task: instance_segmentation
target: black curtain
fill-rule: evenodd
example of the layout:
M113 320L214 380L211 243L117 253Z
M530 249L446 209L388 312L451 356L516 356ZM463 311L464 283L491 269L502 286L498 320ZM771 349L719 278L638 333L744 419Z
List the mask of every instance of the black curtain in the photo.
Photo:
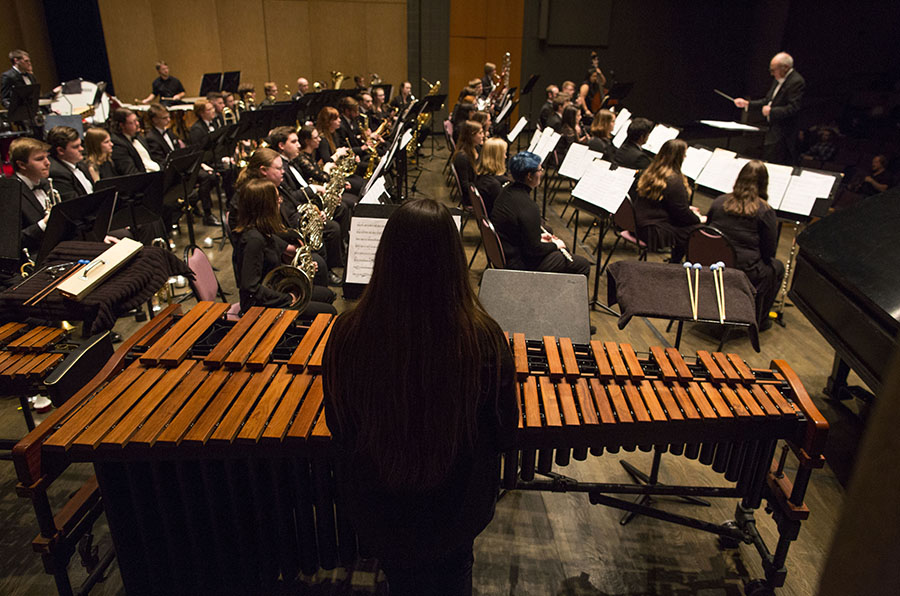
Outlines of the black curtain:
M43 0L50 41L60 83L78 78L97 83L103 81L108 83L107 92L114 93L99 8L97 0L83 0L76 2L69 0Z

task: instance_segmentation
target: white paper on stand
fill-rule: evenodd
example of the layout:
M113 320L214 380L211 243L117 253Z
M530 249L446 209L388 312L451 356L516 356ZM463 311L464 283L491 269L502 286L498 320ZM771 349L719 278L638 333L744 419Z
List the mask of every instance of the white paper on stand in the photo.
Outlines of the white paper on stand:
M534 151L535 154L540 158L542 163L546 160L547 156L555 149L562 135L551 129L546 129L540 141Z
M633 184L637 170L621 167L611 171L608 163L601 161L596 161L591 163L578 183L572 191L571 195L601 208L610 213L616 212Z
M351 220L351 228L350 233L351 239L349 247L345 283L367 284L370 280L374 264L375 255L385 226L388 218L354 217Z
M835 181L833 177L805 170L798 176L792 176L789 184L779 207L780 211L806 216L810 215L816 199L828 197Z
M528 148L527 151L534 152L534 151L541 139L543 135L550 128L545 128L541 130L535 130Z
M666 126L658 123L651 132L646 143L641 148L654 154L658 153L664 143L670 140L677 138L680 133L678 129Z
M570 146L558 172L562 176L576 180L582 176L585 168L584 158L588 151L588 146L579 143L575 143Z
M413 130L409 128L403 135L400 142L400 147L405 150L407 146L413 137Z
M681 169L684 175L693 180L697 180L706 165L714 153L707 149L688 146L684 160Z
M631 120L631 113L627 108L623 108L621 111L616 114L616 120L613 128L612 135L614 136L624 127L626 129Z
M383 176L379 176L374 182L368 185L366 192L359 202L362 203L379 204L379 199L386 191L386 184Z
M700 120L699 122L711 127L726 130L730 130L754 132L760 130L759 128L751 125L729 121L707 120Z
M527 120L523 115L507 136L507 140L511 143L515 141L515 140L525 127L527 123Z
M774 209L779 209L781 203L786 190L791 180L793 171L792 167L777 164L765 163L769 178L767 191L768 197L768 202Z
M510 110L514 102L510 99L507 99L500 112L494 120L494 124L498 124L505 118L507 114Z
M723 193L727 193L733 190L734 183L741 168L750 160L736 157L736 153L723 149L716 149L696 181L700 185Z
M628 126L624 126L620 128L613 138L613 145L618 148L621 148L627 137ZM618 119L617 122L618 125Z

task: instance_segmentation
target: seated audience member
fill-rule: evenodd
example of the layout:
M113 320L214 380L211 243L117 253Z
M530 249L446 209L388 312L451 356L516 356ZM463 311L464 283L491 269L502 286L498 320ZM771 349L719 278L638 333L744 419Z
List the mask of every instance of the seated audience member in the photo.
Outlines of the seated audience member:
M590 135L586 142L590 150L599 152L603 154L604 160L612 162L616 152L616 148L612 141L612 132L615 126L616 116L613 112L605 109L600 109L596 114L591 124Z
M764 163L753 159L743 167L737 178L732 192L718 197L712 204L708 213L708 223L724 233L734 248L736 260L735 267L745 273L756 290L756 302L757 322L762 330L772 326L768 314L773 305L785 273L785 266L775 258L778 237L776 214L767 202L768 172Z
M22 249L27 249L32 257L36 257L41 245L52 204L50 188L47 180L50 170L50 163L48 155L49 146L41 141L28 137L18 137L10 145L9 155L16 177L23 186L20 221L21 241Z
M817 138L817 142L810 147L803 155L811 159L823 162L831 161L835 156L837 152L837 145L835 142L835 134L832 128L824 127L816 131Z
M103 178L113 177L117 175L112 160L113 144L109 132L102 128L92 127L87 130L84 137L85 161L93 183Z
M888 165L888 159L885 154L875 155L872 160L870 173L863 177L862 181L857 186L857 192L867 197L886 191L891 184L892 180L892 176L887 169Z
M485 141L477 168L478 175L475 185L484 201L486 213L490 217L494 203L505 185L511 182L507 174L507 142L500 138L493 138Z
M387 221L376 255L372 278L357 308L336 318L323 360L324 406L335 449L335 483L345 502L347 518L359 535L360 547L378 558L387 577L391 596L460 596L472 594L473 541L492 519L499 486L501 452L512 444L517 417L513 364L500 327L484 312L470 286L461 242L448 210L432 200L408 200Z
M614 162L618 165L633 169L642 170L648 167L651 163L651 157L641 149L642 145L645 144L654 126L653 122L645 118L635 118L629 125L626 139L620 148L616 149Z
M494 205L491 215L491 220L500 238L507 262L507 267L513 269L589 275L590 264L583 256L572 256L566 251L564 242L550 233L542 227L540 207L531 197L532 190L540 185L543 170L540 158L532 152L522 151L511 158L509 168L514 181L501 192Z
M245 181L239 185L237 193L239 205L237 219L232 231L234 251L233 260L236 283L239 290L242 314L254 306L289 308L296 302L298 295L280 292L262 285L266 274L289 261L289 242L283 238L288 232L283 225L279 212L280 196L274 183L264 177ZM311 314L326 313L337 314L331 303L335 294L322 286L313 286L312 291L312 300L304 312Z
M89 194L93 192L93 183L89 169L84 160L84 150L81 139L75 129L65 126L52 127L47 133L46 139L50 147L50 177L53 181L53 187L64 200Z
M140 120L136 113L128 109L120 108L113 112L111 119L110 135L113 143L112 159L117 176L160 171L161 166L153 160L142 134Z
M651 163L641 174L637 184L637 195L634 201L634 206L638 237L649 245L652 250L668 246L672 247L671 262L680 262L684 255L688 235L702 221L696 208L690 205L690 190L688 180L680 171L688 145L683 140L675 139L666 142Z
M459 138L451 160L457 174L463 195L462 200L464 205L468 205L469 193L469 186L475 183L476 179L475 167L479 159L479 153L484 142L484 134L479 123L472 121L466 121L461 124Z

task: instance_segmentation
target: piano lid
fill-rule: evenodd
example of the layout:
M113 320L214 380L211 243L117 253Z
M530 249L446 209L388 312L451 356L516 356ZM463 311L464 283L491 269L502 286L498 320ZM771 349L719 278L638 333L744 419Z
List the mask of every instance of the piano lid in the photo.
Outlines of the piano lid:
M861 301L881 311L895 321L900 322L900 284L897 277L900 270L900 186L858 202L853 208L836 212L810 226L799 235L798 242L801 249L811 260Z

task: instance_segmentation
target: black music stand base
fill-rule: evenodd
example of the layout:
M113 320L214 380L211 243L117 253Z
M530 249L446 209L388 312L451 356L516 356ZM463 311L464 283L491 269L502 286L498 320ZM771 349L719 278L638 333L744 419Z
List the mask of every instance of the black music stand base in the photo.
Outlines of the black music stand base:
M654 455L649 476L625 460L620 460L621 465L637 484L641 484L649 486L660 487L667 486L658 482L659 468L660 468L662 451L658 448L654 448ZM709 502L696 497L685 495L679 495L676 497L687 503L702 506L710 506ZM642 494L635 499L634 503L638 505L649 506L653 500L649 494ZM624 514L620 520L620 525L627 525L638 513L634 511L629 511Z
M591 311L595 310L595 307L599 307L603 312L612 316L619 317L622 315L599 299L599 280L602 273L601 260L602 262L602 243L606 233L612 224L601 226L595 265L593 294L589 304ZM572 248L572 254L575 254L578 241L578 218L579 210L575 208Z

